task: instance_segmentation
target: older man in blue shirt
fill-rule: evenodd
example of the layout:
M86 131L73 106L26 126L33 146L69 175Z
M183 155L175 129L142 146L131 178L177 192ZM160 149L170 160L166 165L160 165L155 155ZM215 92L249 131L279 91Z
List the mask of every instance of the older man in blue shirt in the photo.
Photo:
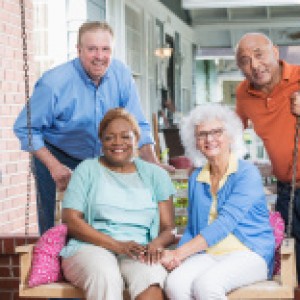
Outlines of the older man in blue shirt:
M37 81L34 91L30 100L31 118L32 145L29 144L27 117L25 107L21 112L15 123L14 130L21 143L22 150L33 152L38 190L40 195L39 224L41 233L54 225L55 197L55 189L64 190L69 182L72 170L84 159L99 156L101 152L101 145L98 139L98 124L108 110L117 107L123 107L135 116L141 129L141 139L139 145L141 158L154 163L159 163L153 150L153 142L150 126L143 114L134 81L129 68L119 61L112 58L112 53L114 40L112 28L105 22L87 22L80 27L78 37L78 57L47 72Z

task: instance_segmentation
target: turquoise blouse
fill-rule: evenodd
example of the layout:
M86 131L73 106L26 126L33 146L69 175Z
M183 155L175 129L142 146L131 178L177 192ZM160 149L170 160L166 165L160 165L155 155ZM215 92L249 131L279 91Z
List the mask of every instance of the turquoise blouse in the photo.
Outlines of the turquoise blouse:
M138 158L134 160L140 181L136 178L132 178L128 177L128 187L121 182L115 186L118 188L111 191L111 197L108 197L108 185L111 188L112 179L110 175L117 175L117 180L125 180L127 179L119 177L116 172L112 172L99 164L98 158L84 160L76 169L73 174L64 197L63 204L63 208L71 208L83 212L85 221L100 231L113 237L119 240L124 240L124 236L119 230L125 223L131 227L131 231L128 235L129 240L135 240L139 243L146 243L157 237L159 230L159 219L158 202L168 200L170 196L175 194L175 189L167 172L158 166L144 161ZM73 256L84 243L84 242L71 238L60 254L64 257ZM141 199L138 207L138 199L131 199L135 207L135 212L132 211L132 207L124 202L130 193ZM122 185L124 190L124 197L120 198L116 197ZM133 181L138 189L134 191L131 189ZM114 221L109 228L109 224L108 218L112 218ZM141 192L145 192L142 200L141 196ZM124 210L120 209L120 205L124 205ZM145 232L145 237L142 239L142 232Z

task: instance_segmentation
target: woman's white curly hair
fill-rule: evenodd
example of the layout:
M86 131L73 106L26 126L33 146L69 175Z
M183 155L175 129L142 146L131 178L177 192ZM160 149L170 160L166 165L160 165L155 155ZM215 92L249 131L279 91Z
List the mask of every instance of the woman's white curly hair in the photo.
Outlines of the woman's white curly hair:
M201 124L209 122L213 120L218 120L222 122L226 131L228 135L232 140L231 147L231 152L235 154L239 158L243 158L246 152L246 149L243 138L243 126L241 121L237 114L232 110L228 107L217 103L208 103L195 107L187 116L183 118L180 128L180 134L182 143L185 149L185 154L193 163L195 167L203 166L207 161L205 157L196 147L195 130L195 126Z

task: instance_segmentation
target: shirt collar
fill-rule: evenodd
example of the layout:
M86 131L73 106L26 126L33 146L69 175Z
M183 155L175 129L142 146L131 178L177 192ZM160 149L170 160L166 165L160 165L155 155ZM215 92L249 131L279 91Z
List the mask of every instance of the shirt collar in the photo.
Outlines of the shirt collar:
M292 66L284 61L283 60L279 60L279 62L282 67L282 75L281 82L284 81L288 81L291 79L292 73ZM253 89L251 86L250 82L247 79L247 92L250 94L257 95L259 95L263 92Z
M87 73L83 67L81 62L79 58L78 57L74 59L74 64L76 68L79 72L80 75L85 82L86 83L91 83L95 85L94 83ZM101 82L102 82L108 78L109 78L111 71L111 63L107 70L103 77L102 76Z
M229 175L237 172L238 164L238 162L236 156L232 153L231 153L229 158L229 162L228 167L226 172L222 178L221 181L225 181ZM210 180L210 166L208 161L197 176L197 181L209 184L211 183Z

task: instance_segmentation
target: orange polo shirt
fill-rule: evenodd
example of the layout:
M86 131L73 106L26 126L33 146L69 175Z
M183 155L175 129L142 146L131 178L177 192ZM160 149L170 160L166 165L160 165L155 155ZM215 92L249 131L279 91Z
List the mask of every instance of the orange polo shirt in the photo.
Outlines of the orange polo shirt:
M300 90L300 66L288 64L281 60L282 68L282 79L274 88L272 92L268 95L260 91L252 89L248 80L244 80L237 88L237 100L236 109L246 128L249 120L251 120L254 129L257 135L262 139L272 164L274 175L281 181L286 182L290 182L292 177L292 166L294 142L296 117L291 112L290 96L294 92ZM300 147L299 150L297 172L297 180L300 180Z

